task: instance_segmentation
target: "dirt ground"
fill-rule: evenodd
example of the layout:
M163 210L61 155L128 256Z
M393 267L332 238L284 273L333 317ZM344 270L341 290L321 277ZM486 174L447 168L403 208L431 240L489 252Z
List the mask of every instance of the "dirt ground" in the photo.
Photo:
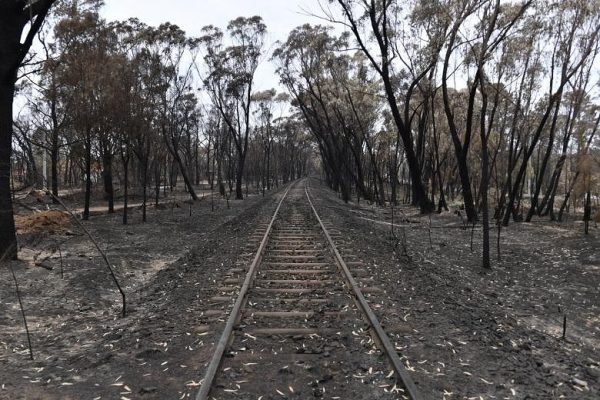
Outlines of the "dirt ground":
M501 261L494 260L491 272L480 269L481 231L475 230L471 252L471 231L460 229L461 219L450 212L425 218L406 206L394 210L395 228L391 235L391 211L362 204L345 204L315 180L311 180L311 191L322 216L345 234L339 244L343 254L350 251L365 261L377 284L386 291L367 295L426 399L597 399L600 395L600 263L598 227L585 238L580 222L556 223L542 222L514 224L501 232ZM9 268L1 268L0 301L0 399L193 399L224 320L207 315L219 284L236 263L247 262L252 253L248 243L256 224L269 218L280 192L265 197L253 196L243 201L232 201L230 210L224 201L216 201L214 212L208 198L191 206L184 204L149 209L148 223L142 225L140 209L132 210L130 226L120 224L120 214L94 216L85 224L107 253L128 296L128 316L120 318L121 299L99 254L76 225L61 222L52 232L32 230L21 235L21 260L12 264L20 285L36 358L30 362L22 321ZM561 339L564 315L567 319L566 341Z
M494 245L492 271L481 269L481 230L474 230L471 252L471 229L462 230L460 217L450 212L425 218L408 206L395 209L395 228L392 236L391 211L360 204L345 204L332 193L313 182L313 192L318 199L319 211L348 235L343 244L367 262L376 281L387 289L385 295L371 299L379 316L390 332L423 394L431 399L599 399L600 392L600 229L592 228L589 236L584 236L581 222L554 223L543 221L513 224L501 231L501 261L496 261L496 230L491 234ZM566 340L561 340L564 315L567 319Z
M22 227L20 261L11 263L19 282L31 334L35 360L30 362L22 321L11 275L8 268L3 268L0 291L0 395L2 399L154 398L159 399L190 398L197 389L204 363L210 355L210 345L219 332L207 331L201 318L208 298L216 293L215 283L236 260L256 221L270 213L271 198L252 195L244 201L231 201L229 210L226 201L206 199L192 205L181 203L177 208L169 204L149 208L147 224L141 223L141 210L137 208L130 212L130 225L121 225L121 214L95 216L84 224L106 252L127 295L127 317L120 318L121 298L100 255L76 224L65 225L62 216L48 224L39 214L55 216L56 212L19 216L18 220L28 222ZM61 254L64 278L61 278Z

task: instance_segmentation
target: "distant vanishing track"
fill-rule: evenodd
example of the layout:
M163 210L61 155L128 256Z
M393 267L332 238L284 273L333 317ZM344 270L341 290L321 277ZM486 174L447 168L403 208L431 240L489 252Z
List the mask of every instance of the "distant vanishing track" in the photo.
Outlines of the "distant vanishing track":
M378 288L360 287L357 281L368 282L370 277L354 278L348 265L362 264L345 262L312 202L307 188L296 182L285 191L269 223L264 230L258 250L250 266L239 271L245 275L232 308L208 366L195 400L235 398L240 399L253 399L322 397L328 387L327 395L342 398L357 398L366 385L356 383L358 378L365 378L374 371L386 371L391 365L399 387L368 397L375 399L399 398L422 399L391 342L366 300L363 292L377 291ZM372 343L371 336L388 363L363 350ZM381 373L375 379L386 379Z

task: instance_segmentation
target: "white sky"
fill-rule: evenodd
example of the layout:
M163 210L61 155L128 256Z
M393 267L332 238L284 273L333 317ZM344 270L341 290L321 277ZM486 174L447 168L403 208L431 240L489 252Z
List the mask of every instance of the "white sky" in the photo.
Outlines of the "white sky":
M105 0L105 5L101 12L102 16L108 20L123 20L134 17L147 24L155 26L165 22L176 24L190 36L200 36L202 27L210 24L225 30L228 22L240 16L249 17L256 15L261 16L267 27L268 33L266 44L269 54L272 50L274 41L285 41L289 33L292 29L305 23L318 24L324 24L324 21L308 16L303 10L319 15L321 14L318 0L164 0ZM256 90L266 90L278 86L278 79L275 73L274 67L269 61L270 53L259 67L255 81ZM321 0L323 4L327 5L327 0Z

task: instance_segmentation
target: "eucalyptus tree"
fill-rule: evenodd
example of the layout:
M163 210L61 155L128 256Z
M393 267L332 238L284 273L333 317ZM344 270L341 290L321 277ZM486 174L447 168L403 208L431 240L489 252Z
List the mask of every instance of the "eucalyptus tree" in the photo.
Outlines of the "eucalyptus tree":
M486 66L496 51L507 38L511 31L518 28L517 24L531 5L531 1L525 1L520 4L501 5L500 0L490 2L469 1L465 2L448 1L446 5L452 18L448 33L448 40L445 46L441 79L444 110L448 121L448 125L454 147L461 184L466 215L469 221L477 220L477 215L472 190L468 156L477 123L481 131L479 137L481 146L482 174L481 191L483 195L484 226L487 222L487 192L489 169L489 158L487 146L488 135L493 125L498 101L488 111L488 85L492 84ZM467 54L463 61L468 73L472 77L468 82L468 97L465 116L455 111L456 105L451 103L449 92L450 73L450 65L454 53L462 51ZM502 81L503 70L498 69L498 82ZM481 121L475 119L478 113ZM499 99L498 95L494 97L495 101ZM468 29L471 24L474 28ZM481 100L481 105L476 104Z
M13 154L22 160L25 166L26 172L23 182L26 186L35 185L39 183L43 184L40 180L40 175L36 159L36 147L35 140L36 126L30 115L19 115L13 123L14 128L13 137L18 145ZM21 157L19 157L19 153L21 153Z
M111 23L110 26L116 39L115 47L117 55L113 69L113 79L111 83L111 98L107 108L111 122L110 125L114 132L116 151L120 157L122 166L123 211L122 220L123 224L127 224L129 219L128 207L129 199L129 176L133 155L133 141L145 130L148 111L145 101L145 94L142 87L141 70L141 64L139 56L140 42L137 36L143 26L140 22L134 19Z
M348 174L347 155L342 132L334 111L331 106L334 101L339 101L335 94L335 89L331 73L335 64L346 62L336 52L346 47L345 37L337 38L330 34L330 29L320 26L312 26L307 24L296 28L289 35L287 41L279 46L273 54L278 66L277 71L282 82L294 98L292 104L298 108L318 144L319 151L322 157L327 179L331 187L340 191L343 199L348 202L350 195L350 184L351 179Z
M161 62L159 57L151 54L143 47L135 57L135 64L137 67L138 79L140 80L139 89L143 96L139 106L139 116L142 117L136 127L132 132L131 144L132 150L140 164L140 175L142 187L142 219L145 223L147 219L147 200L149 181L149 172L152 150L156 143L160 143L160 137L158 134L156 110L158 107L158 100L154 94L163 90L160 82Z
M293 114L280 117L274 121L274 125L272 149L272 176L275 186L278 186L280 182L284 184L291 180L297 179L308 174L314 152L312 135L308 130L302 116L297 114Z
M166 145L178 165L188 191L193 200L199 200L192 185L193 174L194 172L191 153L194 146L198 143L191 138L197 135L199 128L199 115L197 105L197 98L193 92L187 91L179 96L174 103L170 111L169 122Z
M84 203L83 219L89 219L92 179L92 164L94 153L94 146L99 139L105 141L104 155L105 163L110 155L105 153L113 150L106 147L106 140L109 144L112 140L102 136L109 134L106 129L106 102L109 97L108 88L111 79L107 71L111 64L111 54L112 32L95 10L82 10L75 9L56 24L55 35L60 55L57 71L59 82L72 103L71 115L73 128L77 133L84 147L85 198ZM112 202L112 181L108 188L109 202Z
M547 97L538 105L539 109L535 124L531 132L528 144L524 145L523 156L515 179L509 191L508 201L502 223L507 226L514 211L515 203L521 189L530 160L539 142L545 127L553 112L558 112L558 105L563 98L565 87L572 82L573 77L597 54L598 38L600 31L600 7L590 7L587 3L573 2L555 2L550 3L540 10L544 12L548 28L544 35L539 35L538 40L555 43L549 62L550 75L547 81L548 88Z
M278 66L277 70L282 82L294 98L293 105L298 108L317 143L321 154L328 182L335 190L339 189L344 200L349 201L352 185L356 188L357 196L373 200L373 192L368 178L368 165L378 181L375 191L383 197L383 177L377 165L373 149L373 137L380 121L381 103L378 98L379 84L370 79L368 68L361 53L347 54L348 43L347 35L336 37L330 34L330 29L320 26L303 25L294 29L290 34L286 42L281 44L273 54ZM366 146L369 156L365 157L364 150Z
M114 31L108 27L112 39L108 49L102 83L102 88L99 92L99 100L100 108L96 138L98 154L102 167L102 176L105 198L108 203L108 213L114 212L115 191L114 186L114 177L115 159L121 151L122 123L128 118L123 115L123 111L128 109L122 98L129 99L127 92L129 88L127 78L128 74L124 72L128 67L128 61L125 55L120 52L115 40Z
M566 161L573 137L577 135L577 131L584 119L590 117L586 113L585 107L589 100L590 93L589 86L593 64L599 48L595 47L594 54L590 55L589 60L586 64L574 77L571 91L565 93L563 104L566 106L564 112L564 121L560 130L562 131L561 152L555 165L554 169L542 200L537 211L539 215L550 215L551 220L555 220L554 207L555 199L563 169ZM546 163L542 165L538 174L540 178L544 177ZM535 211L535 204L532 199L532 205L528 214L528 220ZM536 194L539 194L539 187L544 179L539 179L536 186ZM544 161L548 161L547 157Z
M154 148L159 147L154 151L162 151L160 144L158 111L160 107L160 98L157 94L166 90L161 81L161 74L163 67L159 56L148 49L148 33L154 30L133 17L126 21L113 23L111 28L117 39L118 53L125 57L124 61L116 71L117 77L114 81L115 98L112 102L111 114L114 120L113 126L115 130L124 173L124 207L123 222L127 224L128 218L127 211L129 176L130 164L137 160L138 174L142 189L142 221L147 222L147 201L148 189L150 182L149 173Z
M273 141L273 108L277 92L273 89L254 93L252 97L254 102L258 106L254 113L256 120L255 124L257 133L260 138L261 146L263 150L263 157L262 162L257 165L262 165L261 183L263 196L266 190L271 190L271 153Z
M237 199L243 199L242 182L251 126L254 80L255 74L263 53L264 42L267 29L261 17L255 16L250 18L240 17L230 21L227 27L228 39L232 44L224 48L223 39L223 31L213 26L207 26L203 28L204 35L201 40L206 53L204 58L208 71L207 75L204 79L204 85L213 104L219 112L234 146L237 156L235 170L235 190Z
M489 245L489 216L488 193L490 166L488 147L489 135L494 127L497 108L499 104L499 92L490 93L493 84L499 85L503 77L503 70L502 65L496 65L495 69L489 68L493 55L517 24L531 4L530 0L521 4L501 5L500 0L497 0L473 11L478 17L477 35L481 38L472 40L465 39L470 48L466 62L472 65L474 70L474 77L468 88L469 96L464 132L465 139L464 146L460 139L453 113L448 101L447 80L448 61L455 46L455 39L461 24L457 23L453 25L444 63L443 81L442 86L444 94L444 106L456 151L459 169L463 186L463 196L465 200L465 208L467 212L467 196L470 191L469 173L466 158L469 148L469 141L477 122L475 118L475 108L479 107L479 136L481 151L481 183L480 187L483 233L483 268L490 268ZM476 95L478 91L481 99L481 106L476 106ZM491 82L494 71L497 75L497 82ZM473 216L468 213L469 220L473 221ZM458 21L464 21L464 17L459 17Z
M153 86L155 90L151 95L155 97L156 112L158 113L156 122L167 149L177 164L182 175L187 190L193 200L198 200L189 171L183 160L181 143L185 135L188 124L197 118L196 101L191 89L192 69L194 55L192 53L192 60L186 64L184 58L195 51L198 41L192 38L188 38L183 30L176 25L165 23L156 28L148 27L142 28L141 37L148 52L159 61L153 65L160 70L152 76L157 80ZM185 121L181 120L182 115L190 119ZM155 168L160 168L159 163L155 163ZM193 109L186 110L192 103Z
M342 64L337 63L337 68L332 68L332 76L338 98L342 101L333 103L335 114L343 128L343 133L353 158L356 173L354 177L358 195L371 200L375 200L381 205L385 205L384 174L377 162L377 157L374 150L376 131L382 121L381 117L382 103L378 94L381 85L370 77L370 71L363 54L358 52L348 59L348 68L339 68ZM370 179L366 179L367 174L373 177Z
M379 114L380 110L380 102L376 94L380 86L370 81L368 77L368 69L365 64L361 53L355 53L353 57L344 56L339 58L330 68L330 78L328 95L333 98L329 105L339 128L342 141L348 154L347 169L354 182L358 196L370 200L374 199L370 187L366 185L365 171L368 164L364 155L364 149L370 150L371 146L369 139L380 120ZM370 167L374 167L373 162Z
M206 145L205 149L206 157L206 165L205 169L206 173L205 179L206 177L210 190L214 190L215 179L218 179L217 168L217 158L219 147L219 138L221 122L221 116L219 111L213 108L208 107L204 107L204 118L201 119L203 133L206 139Z
M59 183L59 160L61 150L70 146L74 138L68 136L66 128L70 122L69 117L69 108L71 104L68 97L60 85L58 74L59 60L59 54L54 43L48 43L48 29L39 34L41 44L44 50L44 56L39 73L28 78L32 92L28 99L25 112L30 113L36 129L44 134L33 143L50 155L50 182L42 182L44 186L49 185L54 196L53 201L57 202Z
M446 14L437 3L427 3L436 8L433 15L441 15L440 19L422 18L428 13L420 12L408 16L405 11L412 8L402 7L399 1L389 0L376 1L372 0L355 1L351 0L329 0L338 4L343 15L343 20L337 20L330 15L330 19L347 27L353 35L359 47L370 61L372 67L382 79L384 93L397 131L396 142L393 151L392 167L390 168L391 202L396 203L396 186L398 181L399 155L402 146L410 176L413 204L418 205L424 214L433 211L433 205L427 194L422 177L422 166L417 153L412 125L415 120L415 113L411 106L411 102L420 85L430 77L436 64L448 23L443 18ZM422 34L430 35L426 40L411 41L410 38ZM403 23L404 19L411 19L412 24L407 29ZM422 101L420 107L428 107L428 101ZM424 140L424 132L420 131L420 140Z
M15 84L19 78L18 73L21 66L25 60L33 42L55 0L40 0L36 1L18 0L0 2L0 255L6 254L8 258L13 258L17 255L15 227L10 186L13 127L13 100L15 92Z
M37 145L46 150L50 156L50 177L51 189L54 196L53 200L57 203L59 180L59 163L63 150L66 155L78 138L72 134L72 115L73 99L70 95L69 88L61 84L61 75L64 70L61 58L62 44L52 35L56 33L55 24L67 20L77 14L91 13L96 15L103 4L101 0L62 0L56 4L51 13L48 26L38 34L40 44L43 50L39 73L28 77L37 94L28 100L28 111L34 116L39 129L44 130L44 140ZM73 161L65 156L64 161L68 163Z
M514 174L520 159L524 154L525 147L529 141L529 135L537 113L535 105L540 103L540 98L537 94L541 87L545 71L543 65L544 53L538 37L544 29L539 16L535 15L528 19L526 31L513 35L505 43L503 47L504 57L503 64L507 66L507 75L503 90L505 94L504 120L510 120L506 127L507 132L500 132L497 147L499 154L494 155L494 166L496 185L496 207L495 218L500 220L505 211L506 199L514 183ZM509 211L516 216L516 207Z
M562 221L565 209L569 203L572 194L575 190L577 185L583 186L587 191L586 206L586 213L589 220L591 210L588 210L590 206L590 194L593 182L593 169L592 144L597 137L600 127L600 106L596 105L588 108L585 113L587 118L582 119L580 128L578 126L577 140L578 144L577 165L575 173L567 187L565 187L565 194L557 216L557 221ZM596 180L596 188L599 184ZM596 160L599 165L600 163Z

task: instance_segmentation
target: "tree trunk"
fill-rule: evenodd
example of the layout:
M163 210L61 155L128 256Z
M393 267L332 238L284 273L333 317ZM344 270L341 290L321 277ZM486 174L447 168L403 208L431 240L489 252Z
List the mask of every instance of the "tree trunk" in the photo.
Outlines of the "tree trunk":
M245 160L245 153L242 157L241 155L238 161L236 171L236 180L235 187L236 195L236 199L241 200L244 198L243 193L243 176Z
M589 235L589 222L591 218L591 192L588 188L586 195L585 203L584 208L584 231L585 235Z
M123 224L127 226L128 220L128 192L129 160L129 156L126 156L123 161L124 174L123 199Z
M72 163L70 160L68 153L65 158L65 165L63 177L63 183L66 187L70 182L70 167Z
M433 209L433 204L428 198L421 177L421 169L414 148L412 140L412 135L409 128L403 124L407 121L402 121L395 99L394 91L391 83L384 79L384 84L385 90L392 113L394 119L401 139L404 146L404 151L410 176L413 196L412 202L420 208L421 213L430 213ZM398 177L397 170L398 165L397 156L398 151L396 148L396 154L394 158L394 167L390 177L390 181L396 182ZM391 199L392 203L396 204L396 194L394 189L391 194Z
M155 201L155 206L159 206L160 194L161 172L161 165L159 160L155 160L154 163L154 183L155 189L154 193ZM167 168L166 163L165 165L165 171ZM166 186L166 182L165 180L165 184Z
M482 98L481 119L480 126L481 152L481 190L482 220L483 234L482 257L482 267L487 269L491 268L490 261L489 220L488 188L489 184L489 159L486 126L487 96L485 92L485 85L483 81L481 86Z
M198 186L199 186L201 182L201 169L199 153L199 143L197 137L195 141L194 154L194 181L197 187Z
M243 199L243 183L242 185L243 177L243 165L240 163L237 168L236 173L236 182L235 187L236 195L236 199L240 200Z
M17 243L11 193L11 162L13 127L13 101L18 70L45 18L54 0L48 0L33 2L15 1L0 1L0 257L5 256L10 259L17 258ZM26 26L30 27L24 36L23 34ZM21 37L25 38L21 43Z
M86 128L85 151L85 176L86 180L85 185L85 192L84 209L82 217L83 220L88 220L90 213L91 184L91 133L89 128Z
M52 141L50 154L51 156L51 176L52 186L51 188L53 196L53 203L57 204L59 200L55 199L58 198L58 169L59 155L58 130L53 128L52 135Z
M457 162L462 189L465 212L470 223L477 220L477 213L475 208L468 169L467 154L457 154Z
M211 158L211 140L209 136L209 139L206 154L207 154L206 169L206 175L207 179L210 189L211 193L214 189L214 183L215 167L214 158Z
M114 213L114 190L112 170L112 162L113 158L111 154L107 154L105 153L102 158L103 164L103 179L105 195L106 199L108 202L108 213Z
M271 174L270 171L271 167L270 169L271 156L270 158L271 144L269 140L267 148L267 157L266 176L267 190L271 190L271 182L270 178Z
M551 220L555 220L554 215L554 203L557 190L560 183L560 179L563 167L567 159L566 150L561 155L555 167L551 180L551 182L547 190L547 192L540 206L540 215L543 216L550 215Z
M185 185L188 191L188 192L194 201L200 200L199 199L193 187L190 179L186 171L185 167L181 158L177 152L174 152L173 155L179 167L179 169L181 173L184 180Z
M13 65L18 57L19 43L21 32L14 20L17 16L8 16L8 12L0 17L0 257L6 254L6 259L17 259L17 242L11 193L11 163L13 128L13 100L15 88L16 72ZM7 11L8 2L3 2L1 12L12 11L16 8L13 4Z
M554 145L554 140L556 125L558 117L561 101L560 99L556 102L555 113L552 122L549 135L548 144L539 170L536 179L536 184L534 192L531 199L531 205L526 218L526 222L530 222L537 208L542 185L545 173ZM539 215L541 210L538 210ZM543 207L542 203L541 207Z
M146 153L146 157L143 163L142 170L143 168L142 187L143 185L142 204L142 221L145 222L147 221L147 195L148 173L148 156Z
M222 157L213 157L213 160L217 159L216 160L216 181L220 196L224 196L225 194L225 187L223 181L222 172L223 174L222 167Z
M12 141L12 111L14 91L14 81L5 79L4 70L0 65L0 94L0 257L6 253L8 259L14 259L17 255L17 242L13 212L10 184ZM0 63L4 63L4 60L0 58Z

